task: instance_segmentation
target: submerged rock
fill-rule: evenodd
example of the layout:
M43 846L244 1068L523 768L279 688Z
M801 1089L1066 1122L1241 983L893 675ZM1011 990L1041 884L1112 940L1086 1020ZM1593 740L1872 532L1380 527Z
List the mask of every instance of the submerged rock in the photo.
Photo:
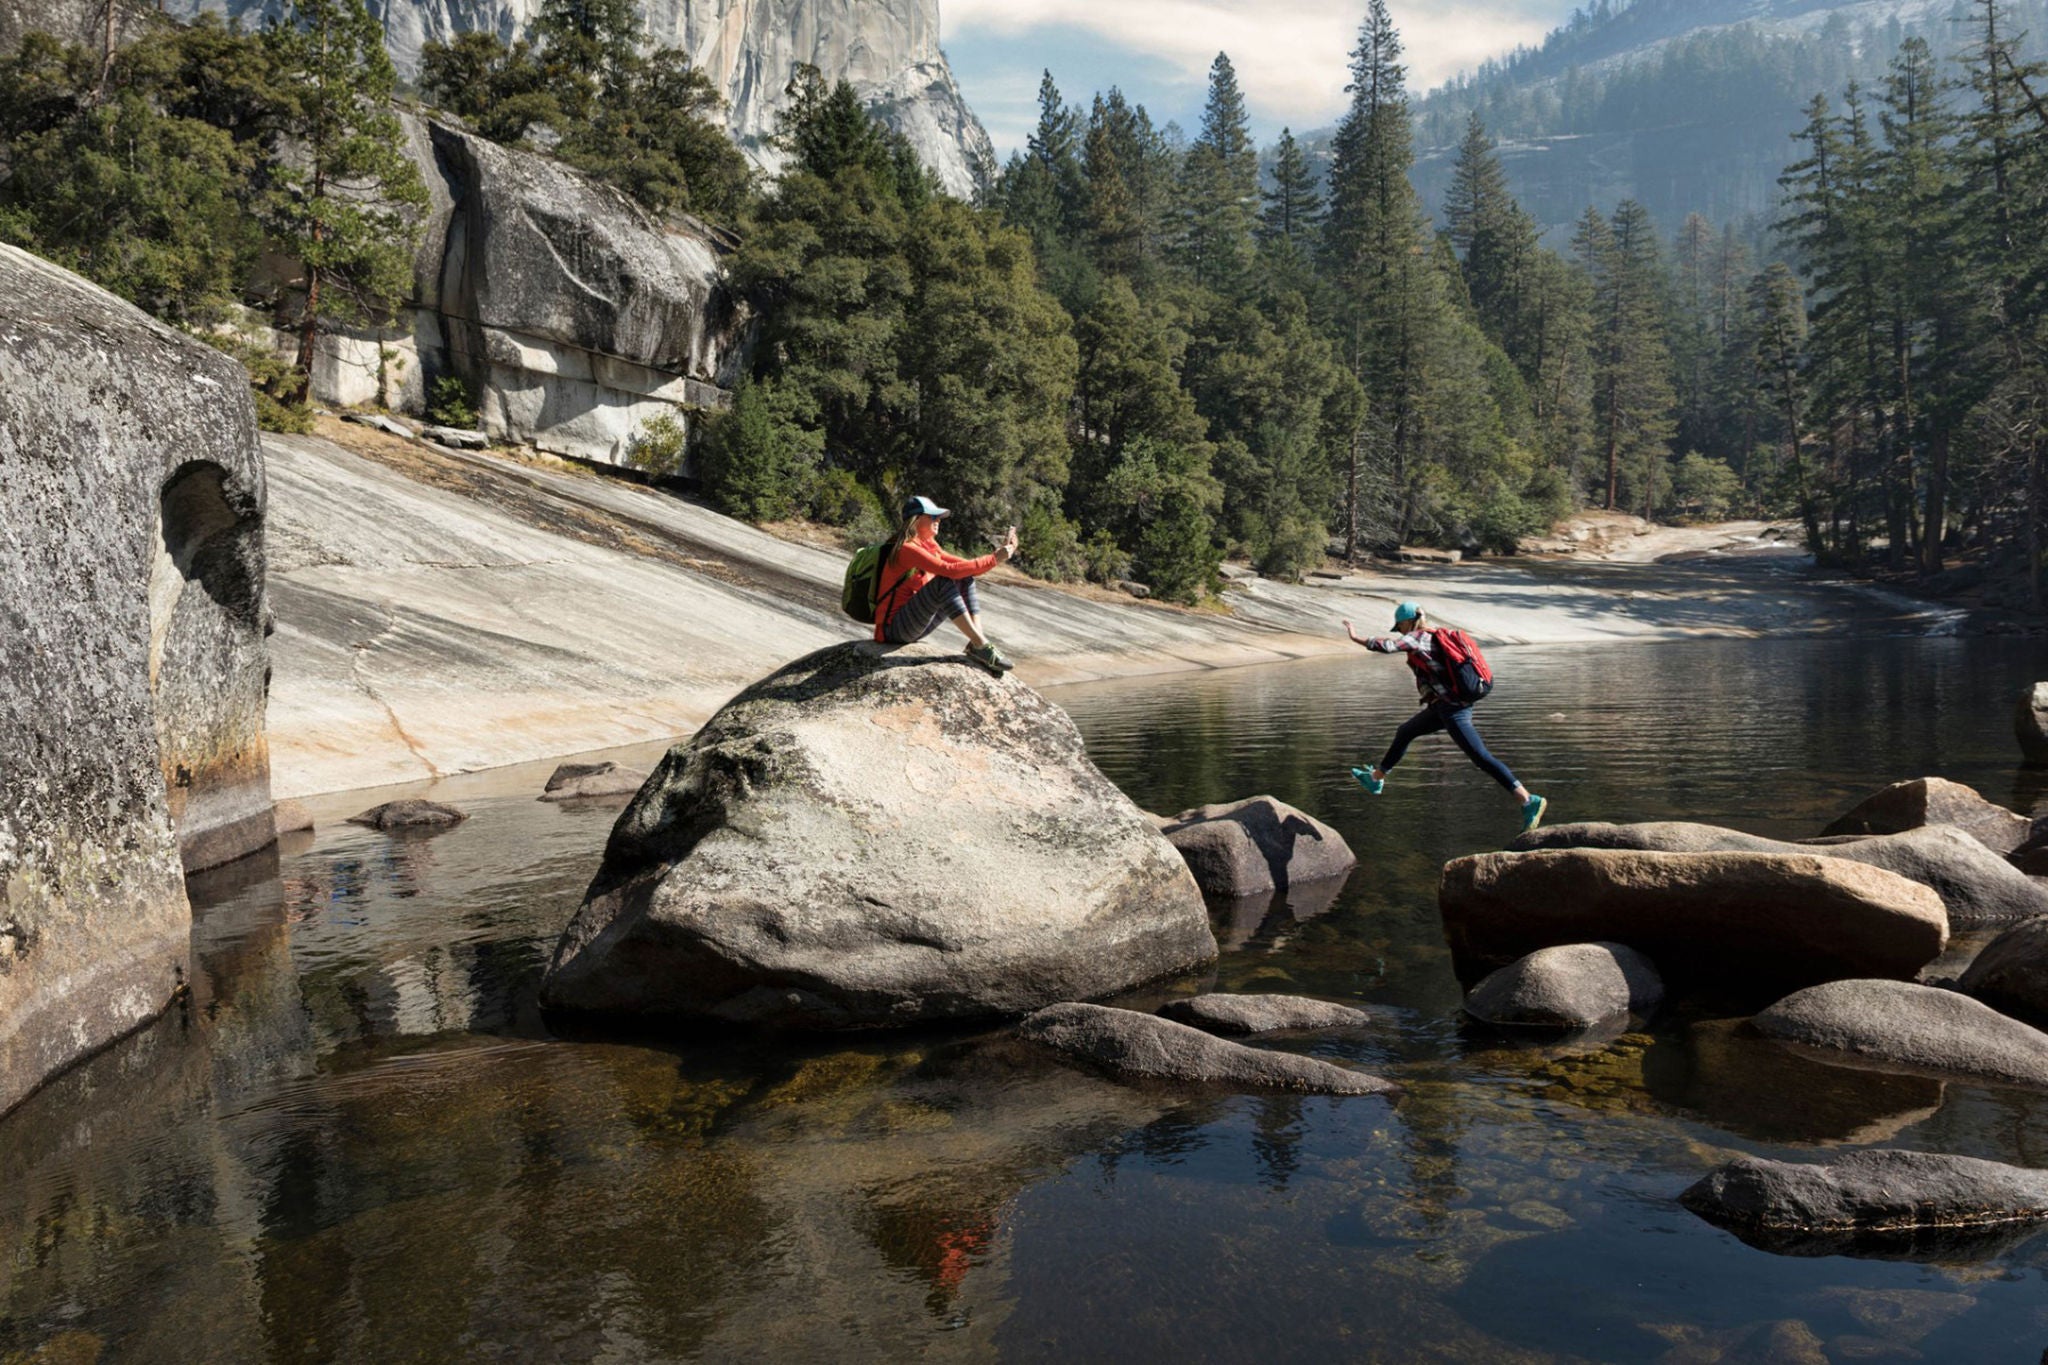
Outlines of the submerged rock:
M1767 1250L1789 1255L1869 1255L1887 1258L1943 1260L1975 1258L2009 1249L2016 1229L2023 1237L2048 1216L2048 1173L1967 1157L1912 1151L1878 1149L1850 1153L1824 1164L1796 1164L1742 1156L1720 1167L1681 1193L1680 1202L1694 1213Z
M192 922L182 874L232 861L275 840L264 724L268 681L263 541L266 489L246 373L233 361L72 274L13 247L0 245L0 755L0 1112L8 1111L45 1080L158 1015L188 978Z
M424 800L408 799L379 805L349 818L347 823L362 825L382 831L452 827L466 819L466 813L452 806Z
M551 775L545 785L541 800L562 801L589 798L628 796L638 792L648 775L635 769L624 768L611 760L590 764L561 764Z
M1959 979L1960 991L1999 1011L2040 1024L2048 1024L2048 918L2023 924L2004 933L1985 946Z
M1795 992L1754 1017L1751 1028L1767 1037L1867 1060L1974 1079L2048 1088L2048 1035L1961 993L1913 983L1883 980L1841 980Z
M1164 834L1180 852L1204 893L1223 898L1239 898L1341 876L1355 867L1357 860L1343 839L1333 828L1267 794L1236 802L1215 804L1180 813L1162 826Z
M1651 960L1622 943L1595 942L1544 948L1490 974L1476 986L1464 1002L1467 1013L1482 1021L1502 1025L1562 1028L1586 1028L1620 1016L1651 1013L1662 1003L1665 987Z
M1930 825L1954 825L2002 856L2024 843L2032 831L2029 819L1992 803L1968 786L1939 778L1921 778L1893 784L1872 795L1823 830L1823 836L1889 834Z
M1397 1094L1400 1087L1384 1079L1313 1058L1249 1047L1158 1016L1085 1003L1063 1003L1041 1009L1020 1023L1019 1035L1090 1067L1123 1078L1338 1095Z
M1217 952L1200 892L1176 851L1092 764L1068 715L1026 686L991 676L938 645L892 649L864 643L835 646L806 656L740 693L689 741L671 750L618 821L584 903L565 931L542 983L543 1003L554 1008L638 1016L697 1017L837 1028L1023 1013L1057 1001L1104 995L1210 962Z
M2048 913L2048 888L2042 887L1962 830L1940 824L1886 835L1842 836L1793 843L1768 839L1735 830L1688 822L1646 822L1628 824L1580 823L1541 828L1518 837L1509 846L1514 851L1573 848L1601 848L1667 852L1747 852L1785 854L1812 853L1880 867L1927 886L1941 896L1954 930L2009 923Z
M1438 901L1459 976L1468 981L1544 947L1599 941L1624 943L1646 954L1668 971L1750 988L1866 976L1909 977L1941 951L1947 940L1947 915L1933 890L1881 869L1813 854L1667 853L1591 849L1472 855L1444 866Z
M2015 701L2013 716L2015 735L2026 762L2032 765L2048 766L2048 683L2036 682L2023 689Z
M1334 1029L1367 1026L1372 1020L1370 1013L1354 1007L1295 995L1212 993L1172 1000L1158 1007L1157 1015L1218 1035L1242 1036L1266 1032Z

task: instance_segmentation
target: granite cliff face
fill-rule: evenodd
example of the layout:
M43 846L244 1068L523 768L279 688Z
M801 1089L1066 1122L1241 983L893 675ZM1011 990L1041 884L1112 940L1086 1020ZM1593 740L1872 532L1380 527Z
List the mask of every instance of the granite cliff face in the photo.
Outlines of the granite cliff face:
M419 412L437 380L452 374L466 382L489 436L598 462L623 463L648 418L667 414L687 428L695 413L724 403L746 324L746 310L723 286L723 237L688 218L660 222L620 193L543 156L505 148L465 132L405 115L406 147L429 191L430 202L415 262L412 296L390 328L323 335L313 376L316 397L337 404L380 403Z
M264 724L268 677L262 533L265 487L251 401L242 367L71 274L11 247L0 246L0 533L0 1112L50 1076L159 1013L186 980L191 920L182 873L251 852L274 839Z
M883 120L906 135L951 192L966 197L993 163L991 142L958 89L939 45L939 0L640 0L649 43L681 50L712 79L728 101L727 124L734 139L756 164L773 171L780 157L769 144L789 81L800 64L816 65L830 80L845 77ZM423 44L477 29L510 38L525 32L540 9L540 0L383 0L381 10L388 47L402 76L416 76ZM268 9L266 0L170 0L171 12L186 15L213 8L256 24Z

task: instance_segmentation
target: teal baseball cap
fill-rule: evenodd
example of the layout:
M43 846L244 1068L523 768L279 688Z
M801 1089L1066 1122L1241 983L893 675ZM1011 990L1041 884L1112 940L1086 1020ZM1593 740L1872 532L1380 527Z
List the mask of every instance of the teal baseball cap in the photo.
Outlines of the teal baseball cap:
M906 518L921 515L928 516L938 519L950 516L950 510L938 506L933 500L923 496L913 496L906 501L903 508L903 514Z
M1397 630L1405 624L1421 617L1423 613L1419 605L1411 601L1405 601L1398 604L1395 610L1394 621L1394 626Z

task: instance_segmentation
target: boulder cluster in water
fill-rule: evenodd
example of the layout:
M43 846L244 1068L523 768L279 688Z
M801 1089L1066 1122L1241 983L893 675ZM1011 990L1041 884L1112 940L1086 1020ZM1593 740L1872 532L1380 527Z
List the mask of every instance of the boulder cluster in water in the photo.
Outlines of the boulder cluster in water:
M1562 825L1522 835L1507 852L1460 859L1446 866L1438 894L1460 975L1482 975L1466 999L1467 1013L1494 1026L1572 1030L1621 1025L1661 1005L1667 983L1739 996L1788 990L1747 1022L1748 1032L1842 1062L1928 1076L2048 1090L2048 947L2048 891L2020 869L2045 844L2034 824L1958 784L1933 778L1901 782L1872 795L1814 839L1790 844L1689 822ZM1796 1255L1854 1254L1925 1259L1992 1254L2008 1245L2013 1231L2048 1218L2048 1175L1964 1157L1867 1150L1831 1163L1796 1165L1740 1157L1686 1190L1684 1205L1763 1248ZM1954 982L1930 975L1954 928L2003 930Z

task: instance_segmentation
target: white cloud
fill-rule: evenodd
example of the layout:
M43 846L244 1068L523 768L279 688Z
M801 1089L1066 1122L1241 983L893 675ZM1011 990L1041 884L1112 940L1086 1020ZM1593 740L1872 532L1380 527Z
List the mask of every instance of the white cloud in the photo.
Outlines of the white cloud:
M1301 128L1334 121L1344 107L1349 58L1365 10L1361 0L1058 0L942 0L942 22L947 38L968 34L1021 37L1040 27L1056 26L1088 32L1108 44L1162 59L1192 83L1202 83L1218 50L1228 53L1251 110L1259 119ZM1411 0L1391 6L1403 39L1411 89L1420 92L1487 58L1541 39L1563 5L1527 0L1464 0L1447 4Z

